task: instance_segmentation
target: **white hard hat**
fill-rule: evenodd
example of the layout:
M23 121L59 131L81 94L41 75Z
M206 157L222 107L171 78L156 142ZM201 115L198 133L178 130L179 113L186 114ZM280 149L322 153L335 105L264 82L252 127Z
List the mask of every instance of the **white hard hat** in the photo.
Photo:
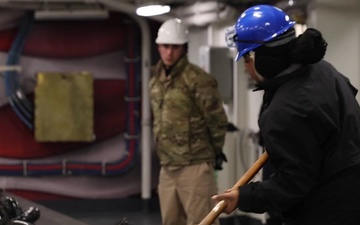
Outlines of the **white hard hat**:
M157 37L155 41L158 44L184 44L188 42L188 30L186 26L182 23L180 19L169 19L162 24L158 31Z

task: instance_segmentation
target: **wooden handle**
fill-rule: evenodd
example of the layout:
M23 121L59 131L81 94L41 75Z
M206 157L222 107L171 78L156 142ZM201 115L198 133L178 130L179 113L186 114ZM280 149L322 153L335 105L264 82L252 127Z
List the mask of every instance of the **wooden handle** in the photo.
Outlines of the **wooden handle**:
M236 183L231 189L232 190L237 190L239 186L242 186L248 183L258 172L263 166L267 160L268 156L267 152L264 152L258 159L245 173ZM200 225L211 225L222 212L226 209L227 205L228 204L224 201L219 201L215 206L209 213L199 224Z

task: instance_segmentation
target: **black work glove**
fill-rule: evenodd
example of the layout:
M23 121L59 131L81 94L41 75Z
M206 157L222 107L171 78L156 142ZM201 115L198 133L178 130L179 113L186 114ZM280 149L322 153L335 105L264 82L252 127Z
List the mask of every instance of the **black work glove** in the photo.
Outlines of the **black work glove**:
M221 170L223 169L222 165L224 161L227 162L227 160L226 156L222 151L220 154L216 155L215 162L215 170Z
M232 123L228 123L227 126L227 132L234 132L240 130Z
M31 206L31 207L20 215L21 216L16 217L16 220L19 220L24 222L33 223L39 219L40 215L40 210L36 207Z
M8 219L11 220L11 225L32 225L35 221L39 219L40 215L40 210L36 207L29 207L29 208L25 213L19 203L14 197L6 196L1 202L3 205L4 211L7 215ZM9 223L5 223L3 224L7 224Z

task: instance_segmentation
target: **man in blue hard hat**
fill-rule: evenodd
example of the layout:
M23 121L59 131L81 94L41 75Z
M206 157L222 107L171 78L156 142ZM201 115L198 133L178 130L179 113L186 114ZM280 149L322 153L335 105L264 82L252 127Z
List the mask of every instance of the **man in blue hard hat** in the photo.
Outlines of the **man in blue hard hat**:
M281 9L268 5L257 5L246 10L242 13L235 25L226 32L226 39L230 47L236 47L238 51L236 60L243 58L248 72L256 84L258 90L264 90L263 102L258 121L261 139L265 148L269 155L269 161L275 170L270 178L261 182L252 182L237 189L213 196L216 201L226 200L228 204L224 212L229 213L237 208L244 211L259 213L269 212L279 214L286 225L360 225L360 107L355 98L357 91L350 83L348 79L334 68L331 64L322 59L326 51L327 44L318 30L310 28L297 38L294 29L294 23Z

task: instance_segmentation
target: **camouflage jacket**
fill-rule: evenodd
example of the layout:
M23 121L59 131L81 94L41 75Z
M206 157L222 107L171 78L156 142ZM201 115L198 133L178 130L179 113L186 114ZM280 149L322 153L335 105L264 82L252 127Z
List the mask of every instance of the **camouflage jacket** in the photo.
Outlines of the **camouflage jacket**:
M163 64L160 60L152 69L152 77L149 84L152 110L154 118L153 131L158 155L162 165L172 165L176 166L194 164L204 162L215 162L215 156L222 151L227 127L227 117L224 110L221 96L217 88L217 83L216 79L197 66L188 62L186 54L171 70L170 74L166 76Z

